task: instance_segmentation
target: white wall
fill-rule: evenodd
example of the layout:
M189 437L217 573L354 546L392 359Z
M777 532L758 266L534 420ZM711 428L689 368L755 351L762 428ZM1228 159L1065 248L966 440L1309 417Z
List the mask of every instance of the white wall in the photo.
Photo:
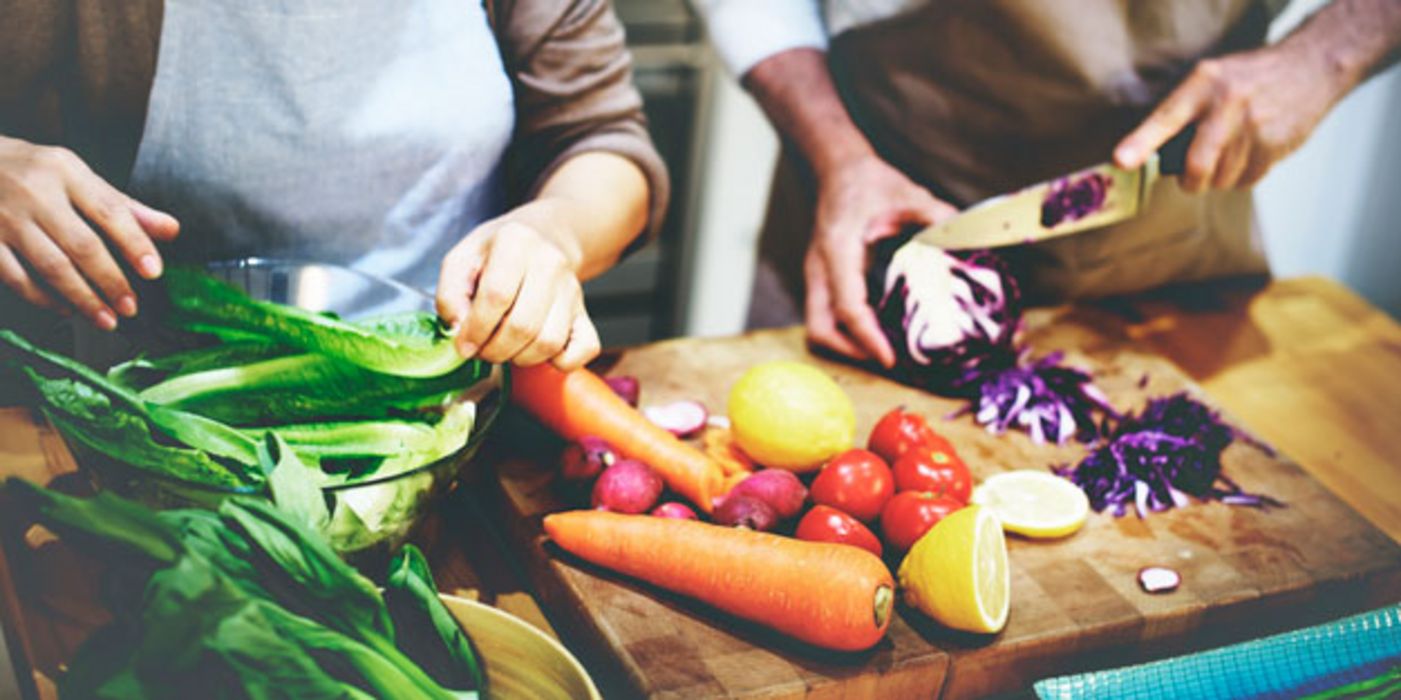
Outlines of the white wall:
M1341 281L1393 315L1401 318L1401 194L1401 69L1394 67L1361 86L1337 106L1300 150L1276 167L1257 188L1257 207L1271 264L1276 276L1319 274ZM1322 2L1295 2L1271 31L1281 35Z
M1339 105L1302 149L1274 169L1257 189L1258 211L1272 267L1278 276L1323 275L1340 280L1396 317L1401 317L1401 68L1396 67L1362 86ZM698 215L699 240L689 297L687 334L718 335L738 332L743 327L753 267L755 242L767 199L769 181L778 141L756 104L720 69L712 83L710 128L704 154L706 172ZM1272 30L1281 35L1323 2L1318 0L1296 0Z

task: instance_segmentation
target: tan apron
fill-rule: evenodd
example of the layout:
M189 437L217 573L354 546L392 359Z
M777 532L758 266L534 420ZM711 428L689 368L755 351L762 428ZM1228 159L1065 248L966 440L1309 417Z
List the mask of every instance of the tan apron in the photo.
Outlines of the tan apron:
M884 158L937 195L961 206L1109 158L1113 148L1200 58L1262 44L1271 13L1259 0L933 0L897 16L851 30L833 38L828 60L847 109ZM1174 282L1267 271L1248 192L1217 192L1191 197L1171 178L1158 183L1148 210L1126 224L1005 251L1030 299L1041 302L1133 292ZM777 325L801 320L802 258L811 234L814 194L811 175L798 157L786 148L776 172L763 234L750 326Z

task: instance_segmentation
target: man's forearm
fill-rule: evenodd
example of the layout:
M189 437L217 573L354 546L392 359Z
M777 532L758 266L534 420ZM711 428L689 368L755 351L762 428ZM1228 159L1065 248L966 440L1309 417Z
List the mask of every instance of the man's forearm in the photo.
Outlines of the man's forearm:
M844 162L874 154L873 148L851 119L837 92L827 66L825 53L811 48L797 48L770 56L759 63L744 76L744 85L753 94L777 129L797 146L819 177Z
M1386 59L1401 50L1401 0L1335 0L1317 12L1282 42L1280 47L1302 52L1318 62L1338 87L1341 96L1363 81L1382 65Z

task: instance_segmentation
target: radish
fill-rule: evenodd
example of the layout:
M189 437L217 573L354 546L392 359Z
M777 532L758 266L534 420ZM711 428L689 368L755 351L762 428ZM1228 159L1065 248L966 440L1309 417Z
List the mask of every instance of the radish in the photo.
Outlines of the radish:
M628 375L604 377L605 383L619 396L625 400L629 405L635 408L638 406L640 393L640 382L636 377Z
M595 509L628 514L646 513L657 501L663 489L663 481L650 467L636 460L624 459L618 461L603 471L595 483L592 495L592 504Z
M650 406L643 409L644 415L652 422L679 437L688 437L695 434L705 427L708 415L706 408L701 403L691 400L681 400L660 406Z
M807 498L808 492L796 475L789 471L780 469L763 469L747 477L732 489L725 499L743 496L757 499L771 506L779 519L787 519L799 514Z
M1181 577L1179 573L1170 568L1155 566L1141 568L1138 574L1138 581L1145 592L1153 594L1170 592L1178 588L1181 582Z
M769 531L780 521L776 512L768 503L756 498L741 495L726 498L716 508L713 514L715 520L718 524L745 528L756 531Z
M690 507L678 502L666 502L653 509L650 514L655 517L688 520L698 520L696 513Z
M561 476L566 480L579 481L593 478L619 460L618 454L604 439L593 436L585 436L567 446L561 454Z

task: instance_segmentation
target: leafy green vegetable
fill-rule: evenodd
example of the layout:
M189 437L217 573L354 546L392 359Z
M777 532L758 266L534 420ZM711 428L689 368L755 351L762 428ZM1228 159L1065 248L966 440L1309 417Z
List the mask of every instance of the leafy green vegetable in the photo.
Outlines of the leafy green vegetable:
M237 488L257 483L259 473L233 462L216 460L204 451L156 442L149 421L122 405L114 405L109 397L82 383L69 379L49 379L27 368L22 369L44 400L43 414L60 433L87 449L138 468L172 477L220 487Z
M144 355L116 365L108 370L107 378L119 385L134 391L139 391L172 377L232 366L238 366L285 356L294 352L289 348L259 339L255 341L222 343L156 357Z
M384 597L396 630L413 630L416 634L400 634L398 641L400 649L413 658L441 685L452 688L475 688L485 696L487 679L467 636L440 600L425 558L418 548L410 544L404 546L391 562L386 580Z
M198 415L149 403L86 366L69 358L38 348L10 330L0 328L0 361L22 368L50 411L67 415L69 427L88 427L73 436L87 446L114 458L147 468L168 471L150 462L151 449L142 449L130 460L115 445L109 446L89 439L107 430L106 440L118 440L121 445L138 447L157 446L151 436L151 426L189 446L227 460L239 483L255 483L261 479L251 468L257 465L256 441L226 425ZM82 421L94 421L91 426L73 426ZM147 424L144 433L139 426L140 422Z
M234 425L275 425L312 420L388 418L442 405L453 396L489 375L490 365L476 359L443 376L426 379L408 378L366 370L324 355L303 354L176 375L141 392L143 399L199 413Z
M290 306L253 300L236 288L194 268L173 267L164 275L175 323L189 327L202 324L260 335L280 343L333 357L355 365L383 373L411 377L435 377L451 372L466 361L456 352L450 337L434 319L432 336L424 336L425 322L400 322L396 333L351 323Z
M326 477L323 472L303 462L281 436L274 432L268 431L260 445L259 456L264 469L269 473L268 485L274 502L291 519L314 531L320 531L329 523L330 515L322 489Z
M449 633L447 626L417 629L417 625L437 619L411 616L391 621L385 601L373 584L338 559L311 531L263 501L239 498L227 500L218 511L182 510L155 513L112 495L80 500L13 479L4 483L5 494L33 512L41 522L84 549L104 555L119 574L140 576L143 585L112 589L117 620L85 642L58 683L62 698L400 698L441 700L478 698L471 685L449 691L395 644L395 638L416 639ZM264 459L274 460L273 476L289 464L287 451L272 438L262 447ZM413 572L417 592L433 589L422 561ZM475 677L479 668L444 669L449 678ZM465 639L454 642L457 654L471 645Z

